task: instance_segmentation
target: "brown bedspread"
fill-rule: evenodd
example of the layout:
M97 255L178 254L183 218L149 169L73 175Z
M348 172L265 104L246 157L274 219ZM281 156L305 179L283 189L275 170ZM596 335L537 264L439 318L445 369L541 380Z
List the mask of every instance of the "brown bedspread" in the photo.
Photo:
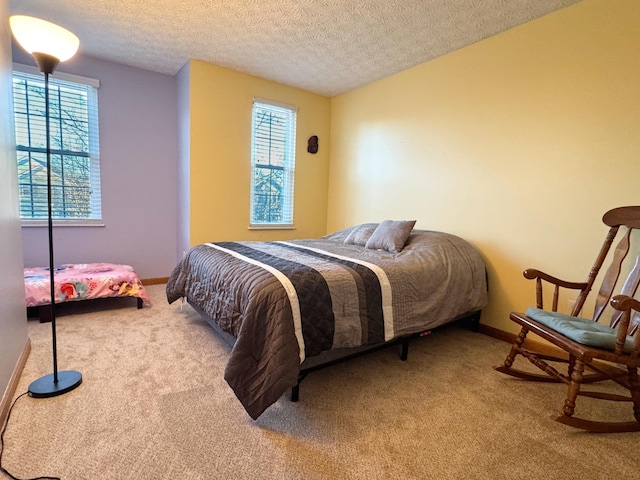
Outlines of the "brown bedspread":
M177 265L169 278L166 291L169 304L183 296L203 311L225 331L237 338L225 370L225 378L251 417L255 419L290 387L296 385L302 360L328 349L374 344L439 326L463 314L483 309L487 302L485 267L480 255L465 241L451 234L414 230L402 252L396 254L343 244L348 229L319 239L284 242L224 242L193 247Z

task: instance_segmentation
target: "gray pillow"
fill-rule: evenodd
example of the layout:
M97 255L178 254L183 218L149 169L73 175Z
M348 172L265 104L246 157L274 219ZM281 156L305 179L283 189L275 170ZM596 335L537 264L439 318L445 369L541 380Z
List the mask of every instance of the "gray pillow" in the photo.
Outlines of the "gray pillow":
M347 236L344 241L344 244L350 244L354 245L365 246L368 240L376 229L379 224L375 223L369 223L367 224L362 224L354 227Z
M365 247L369 249L382 249L392 253L399 253L403 248L416 222L415 220L411 221L399 221L383 220L378 226L367 241Z

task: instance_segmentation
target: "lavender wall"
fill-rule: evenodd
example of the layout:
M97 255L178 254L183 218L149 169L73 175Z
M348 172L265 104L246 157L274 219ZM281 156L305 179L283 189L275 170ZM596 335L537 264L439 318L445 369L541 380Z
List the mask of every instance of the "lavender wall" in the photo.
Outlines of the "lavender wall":
M93 78L101 81L98 93L101 161L103 227L54 227L55 259L56 264L70 263L112 262L132 265L142 279L168 277L177 260L177 186L176 177L178 153L176 77L170 76L80 55L58 66L57 71ZM22 227L25 267L48 265L47 227ZM15 63L34 65L33 59L19 47L13 45L13 59Z

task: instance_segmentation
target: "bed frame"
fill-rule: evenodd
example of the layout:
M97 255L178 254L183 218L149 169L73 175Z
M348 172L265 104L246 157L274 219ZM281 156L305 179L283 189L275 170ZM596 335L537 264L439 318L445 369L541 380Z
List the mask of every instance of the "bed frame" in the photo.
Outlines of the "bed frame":
M27 307L27 318L38 318L40 323L44 323L52 321L52 315L53 305L47 304L43 305L31 307ZM139 297L129 297L131 298L135 298L137 302L137 309L142 309L144 304L143 299ZM56 303L56 312L63 303L70 303L68 302L63 302L61 303ZM74 302L75 303L88 302L92 300L82 300ZM127 298L125 297L104 297L107 298Z
M430 335L432 328L424 331L404 336L388 342L358 347L333 349L325 351L318 355L306 358L301 365L297 383L291 390L291 401L296 403L299 399L299 391L301 383L309 373L385 348L399 344L401 345L400 360L404 361L408 359L409 344L411 340ZM187 299L187 301L230 347L234 345L236 338L221 329L219 325L200 308ZM481 311L474 311L456 317L442 326L457 322L466 322L473 332L478 332L480 323Z

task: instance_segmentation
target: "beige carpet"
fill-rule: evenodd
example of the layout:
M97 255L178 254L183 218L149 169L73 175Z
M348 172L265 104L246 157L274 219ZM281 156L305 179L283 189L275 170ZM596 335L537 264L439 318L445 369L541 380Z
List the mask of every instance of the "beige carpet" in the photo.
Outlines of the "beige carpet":
M291 403L285 395L256 421L251 421L222 377L229 348L188 305L167 305L162 284L149 287L153 306L137 311L132 299L76 304L58 317L59 368L80 370L84 383L74 391L52 399L21 398L14 409L5 436L4 466L19 478L53 474L64 479L496 479L637 479L640 471L637 452L640 434L587 434L550 420L560 408L566 391L562 386L526 383L501 375L490 368L506 356L508 345L460 327L448 327L412 343L408 362L400 362L396 346L309 375L302 384L300 403ZM29 321L33 349L16 394L26 391L30 382L52 371L50 325ZM592 400L579 398L578 408L584 413L602 415ZM614 404L610 415L630 419L630 404Z

